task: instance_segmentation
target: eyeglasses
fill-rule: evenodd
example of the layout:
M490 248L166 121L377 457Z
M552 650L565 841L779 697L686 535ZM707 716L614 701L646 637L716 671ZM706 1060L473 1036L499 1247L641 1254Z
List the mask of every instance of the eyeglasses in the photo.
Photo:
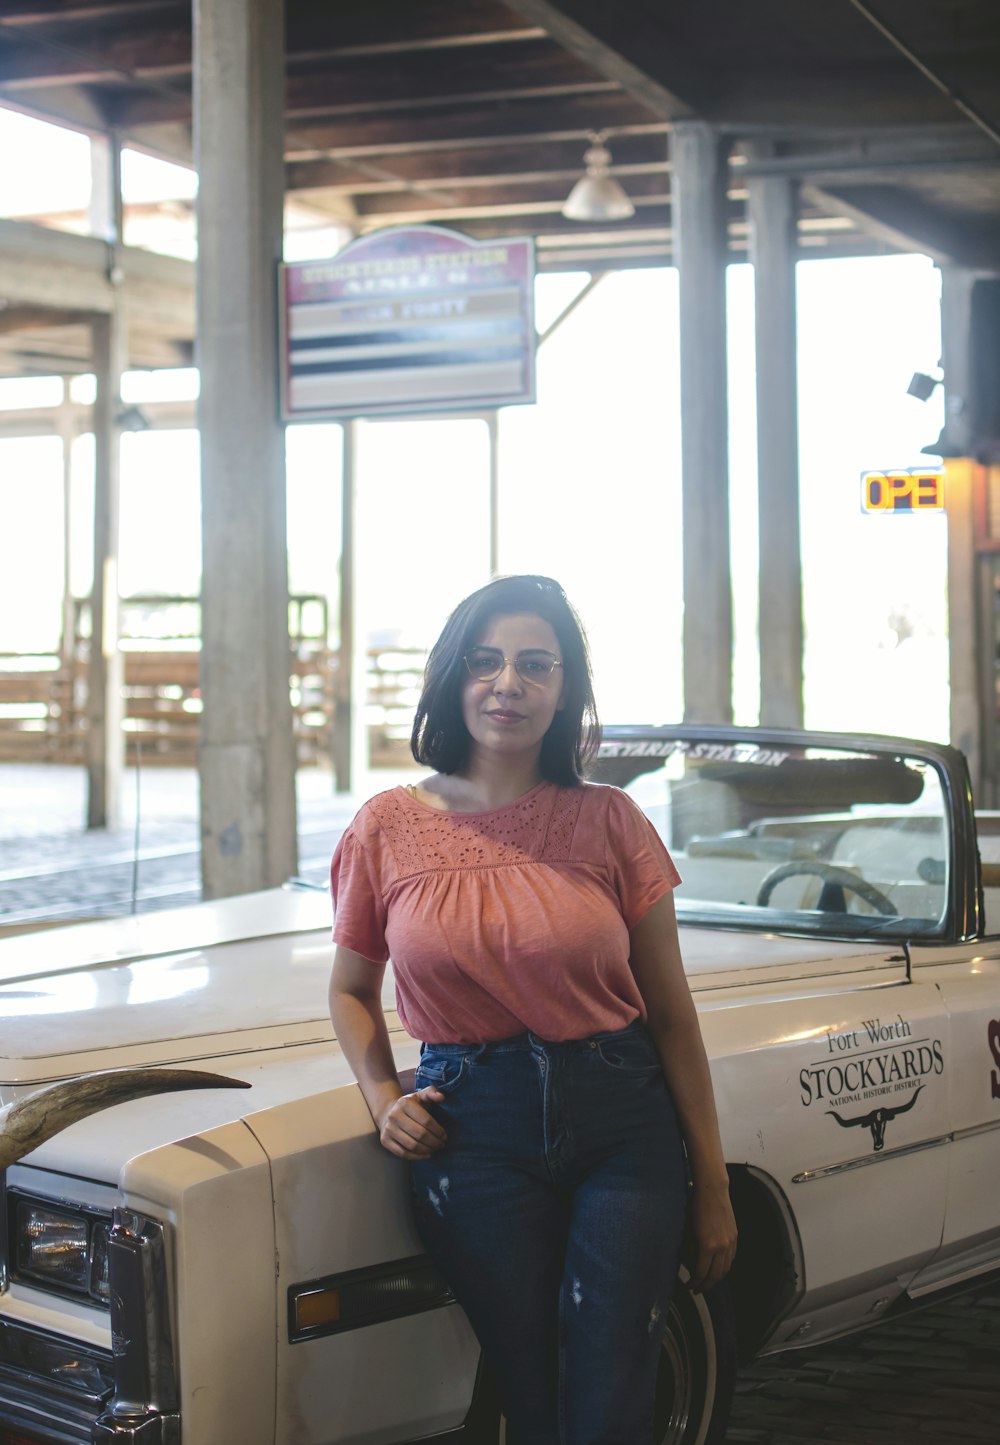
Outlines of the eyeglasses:
M463 657L470 676L479 681L492 681L499 677L507 663L512 663L522 682L544 685L552 676L556 668L562 667L562 663L552 654L545 650L523 650L512 658L505 657L499 649L482 647L473 649Z

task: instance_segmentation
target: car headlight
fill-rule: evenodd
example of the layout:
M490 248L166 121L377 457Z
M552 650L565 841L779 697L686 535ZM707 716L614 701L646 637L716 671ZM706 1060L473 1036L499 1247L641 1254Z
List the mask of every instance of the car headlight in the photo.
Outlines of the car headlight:
M15 1196L11 1201L11 1276L62 1293L88 1297L98 1303L107 1304L109 1296L107 1239L111 1221L107 1216L84 1210Z

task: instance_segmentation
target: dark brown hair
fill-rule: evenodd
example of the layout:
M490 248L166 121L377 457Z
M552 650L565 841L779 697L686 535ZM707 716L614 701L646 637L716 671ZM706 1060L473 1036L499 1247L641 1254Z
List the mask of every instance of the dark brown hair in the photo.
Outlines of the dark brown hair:
M463 656L479 641L486 624L494 617L515 614L533 614L550 623L560 646L563 669L563 703L543 739L539 764L544 779L567 787L579 784L597 749L600 735L587 644L581 623L558 582L542 575L518 575L496 578L462 601L450 615L428 658L411 736L411 750L416 762L446 774L456 773L468 759L471 741L462 713L462 691L468 675Z

